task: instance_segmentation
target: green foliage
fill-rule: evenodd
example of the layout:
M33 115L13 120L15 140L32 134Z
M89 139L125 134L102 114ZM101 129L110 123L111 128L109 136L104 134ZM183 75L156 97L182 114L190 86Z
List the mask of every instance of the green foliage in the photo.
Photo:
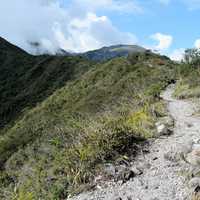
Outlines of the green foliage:
M181 99L186 98L187 94L189 91L189 85L185 84L184 83L182 80L179 80L176 85L175 91L174 92L174 96L177 97Z
M198 62L199 58L199 50L195 49L190 49L192 50L187 50L185 55L186 59L185 63L180 64L176 69L177 78L179 79L178 84L177 82L176 87L174 95L179 98L187 98L200 97L200 87L199 89L200 81L200 70Z
M0 50L0 60L2 59L0 70L0 105L1 103L0 112L0 127L4 127L10 122L15 120L29 110L44 100L53 93L53 92L62 87L69 81L71 81L77 78L91 67L92 63L81 58L77 56L78 57L64 56L66 57L47 56L47 55L35 57L25 53L26 52L21 53L18 49L11 51L10 50L12 47L12 46L5 50L5 54ZM0 42L0 49L2 44Z
M156 119L157 118L166 116L167 111L167 107L165 102L161 100L156 102L155 102L151 105L150 110L151 115Z
M191 86L182 82L184 81L180 81L176 86L174 94L174 96L180 99L192 98L196 97L194 98L199 98L200 96L200 88L198 86L194 87L189 87Z
M127 123L131 125L136 132L137 134L138 132L140 137L148 138L152 136L150 130L154 128L154 122L152 118L153 117L149 115L151 114L149 113L147 108L142 108L142 109L130 115L129 120L128 118Z
M1 130L0 145L0 162L5 168L4 172L10 177L14 177L17 187L17 191L24 191L21 196L33 194L34 199L44 199L42 200L67 198L69 194L80 191L82 185L89 185L103 162L113 161L119 157L128 155L134 145L143 141L147 138L154 136L154 124L158 116L164 115L164 104L160 101L159 96L161 90L165 88L171 80L175 79L174 64L166 58L151 54L145 55L141 53L140 58L135 64L131 64L130 60L125 58L117 58L104 63L97 64L93 64L88 71L84 73L80 73L81 63L88 63L78 58L56 58L55 64L67 59L67 63L73 63L74 69L78 72L77 79L65 79L64 84L60 89L56 88L52 95L44 93L38 104L33 105L25 112L21 114L14 123L10 123L7 128ZM13 183L6 183L3 187L11 193L13 193L14 189ZM37 87L43 87L43 83L38 80L36 75ZM52 85L59 78L56 74L52 81ZM52 62L47 61L47 67ZM63 70L63 76L68 74ZM5 200L10 198L3 196ZM45 85L44 91L48 90ZM49 88L54 87L50 84ZM165 65L161 64L161 60Z
M200 52L198 48L195 48L191 49L186 49L184 57L184 61L188 64L190 64L194 66L195 67L199 67L200 65Z
M13 197L12 200L35 200L33 193L30 192L20 191L19 194L15 195L14 199Z

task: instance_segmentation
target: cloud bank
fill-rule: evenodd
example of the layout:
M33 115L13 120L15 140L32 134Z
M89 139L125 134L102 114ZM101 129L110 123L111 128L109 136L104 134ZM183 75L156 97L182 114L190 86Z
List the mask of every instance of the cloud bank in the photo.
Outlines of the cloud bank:
M200 48L200 39L197 39L194 44L195 49L196 48Z
M151 34L151 39L152 39L158 42L158 43L154 48L159 51L163 51L168 49L172 44L173 40L173 37L170 35L160 33L156 33L152 35Z
M176 49L168 56L173 60L178 61L182 61L184 58L185 49L183 48L179 48L181 49Z
M106 16L98 16L95 12L99 9L106 9L111 12L113 11L124 12L140 12L141 8L133 1L126 0L121 3L121 1L115 0L103 0L99 1L85 0L74 0L66 6L61 6L61 2L58 0L36 0L32 1L22 0L8 0L1 2L0 11L0 26L2 27L0 30L0 35L29 52L35 54L39 52L41 53L45 52L54 53L60 48L67 50L78 52L99 48L105 45L120 44L118 43L132 44L136 43L137 39L134 34L127 32L123 32L113 25L110 19ZM37 42L41 45L36 48L30 44Z

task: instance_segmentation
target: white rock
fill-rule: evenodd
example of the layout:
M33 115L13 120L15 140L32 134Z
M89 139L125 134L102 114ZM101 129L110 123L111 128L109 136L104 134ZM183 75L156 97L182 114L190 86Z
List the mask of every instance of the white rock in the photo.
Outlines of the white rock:
M143 172L140 168L136 167L132 166L134 167L131 167L131 172L132 170L135 174L136 175L141 175Z
M160 135L170 135L172 132L173 127L174 123L173 119L170 117L164 117L162 118L155 124L157 129L157 133Z
M200 144L193 144L192 149L194 150L198 150L199 149L200 151Z
M192 178L189 182L189 187L192 188L197 188L195 187L200 186L200 178L196 177L194 178Z
M200 166L200 149L193 149L195 150L191 150L193 151L187 154L186 159L191 165L196 166Z
M168 132L167 131L167 129L165 125L164 124L160 124L162 125L157 126L157 130L159 134L164 133Z

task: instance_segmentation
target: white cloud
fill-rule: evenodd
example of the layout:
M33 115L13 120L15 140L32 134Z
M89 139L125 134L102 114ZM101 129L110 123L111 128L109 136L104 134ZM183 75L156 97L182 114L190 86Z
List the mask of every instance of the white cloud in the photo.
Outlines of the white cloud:
M138 6L130 0L127 0L123 3L117 0L103 0L99 1L85 0L74 0L67 8L61 7L58 0L36 0L32 1L22 0L8 0L1 2L0 11L0 36L4 37L10 41L30 52L35 53L29 43L32 42L39 42L42 46L44 51L47 50L53 54L58 48L62 48L66 50L79 51L84 51L101 47L101 46L122 43L132 44L136 42L136 37L130 33L120 31L115 27L107 16L99 16L95 13L97 9L105 8L111 11L129 12L136 11Z
M120 32L117 28L113 26L111 21L105 16L98 17L96 14L92 13L88 13L86 17L83 19L78 18L72 19L70 23L68 25L68 37L65 37L62 33L62 32L57 30L56 34L57 38L61 45L63 44L62 48L67 47L76 51L82 52L83 51L99 48L105 45L105 46L109 46L109 45L122 43L127 44L131 44L136 43L137 39L136 38L133 34Z
M160 33L156 33L152 35L151 38L159 43L154 47L155 49L160 51L167 50L171 45L173 41L173 37L170 35L168 35Z
M200 39L197 39L194 44L195 48L200 48Z
M178 61L180 61L184 59L185 50L187 49L181 48L179 49L175 49L170 55L169 53L169 57L173 60ZM200 39L197 39L194 43L194 47L196 48L200 48Z
M54 37L54 28L58 22L64 26L64 20L69 20L69 16L64 10L60 8L59 4L57 2L36 0L35 1L19 0L9 0L1 2L0 11L0 27L1 25L0 34L1 36L16 44L25 49L31 51L31 46L30 48L29 42L39 42L43 44L47 47L51 47L50 51L53 52L56 47L57 49L57 42Z
M183 48L179 48L181 49L176 49L168 56L173 60L178 61L182 61L184 58L185 49Z

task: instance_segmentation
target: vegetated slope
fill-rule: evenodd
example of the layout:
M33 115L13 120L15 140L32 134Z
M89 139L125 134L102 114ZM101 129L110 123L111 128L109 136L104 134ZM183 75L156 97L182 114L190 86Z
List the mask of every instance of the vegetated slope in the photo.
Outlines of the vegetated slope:
M17 120L13 126L5 130L4 134L0 137L0 158L2 169L0 179L0 197L3 199L44 199L65 199L70 193L80 191L81 185L85 185L91 183L93 179L93 175L101 168L101 163L113 160L127 154L140 141L153 136L155 132L154 125L156 119L164 114L162 101L160 101L159 94L174 78L174 64L169 59L148 52L142 53L134 54L128 58L117 58L104 63L98 64L77 79L68 83L62 88L57 90L43 102L27 112Z
M180 63L176 69L176 71L178 82L176 85L176 88L174 94L176 97L181 99L188 98L199 98L200 96L200 52L199 48L195 48L191 49L186 49L183 58L182 63Z
M178 78L179 80L177 84L176 85L176 89L174 95L178 98L182 99L189 98L199 98L200 96L200 67L198 63L182 63L177 69Z
M142 47L135 45L116 45L108 47L103 47L103 48L92 51L91 51L81 54L82 56L94 61L105 61L114 58L118 57L127 56L132 53L144 52L147 50Z
M67 81L72 80L76 78L81 74L88 70L91 66L90 62L83 59L79 57L73 57L67 56L63 57L59 56L33 56L28 54L24 51L7 42L5 39L0 38L0 106L0 127L4 126L9 122L16 119L24 109L32 108L34 106L39 102L43 101L47 97L52 94L55 90L63 86Z
M174 199L181 200L197 200L199 196L198 192L196 192L197 184L191 184L198 180L198 174L195 175L193 168L192 164L199 158L190 152L197 146L197 142L199 138L200 118L192 115L196 109L196 105L189 101L179 100L172 97L174 90L174 85L170 85L165 89L161 95L164 100L166 101L169 113L173 120L170 123L174 129L173 134L170 134L166 137L157 138L156 140L151 140L151 144L148 148L148 153L146 154L142 153L138 154L136 159L130 165L130 169L138 169L142 171L142 173L136 174L133 179L129 180L124 184L120 184L112 180L106 181L98 183L101 188L98 187L90 192L84 192L76 197L68 198L71 200L102 200L131 199L135 200L136 199L147 200L151 199L170 200ZM116 174L118 167L112 165L112 167L116 168L116 172L111 171ZM193 124L189 129L188 127L188 123ZM195 194L191 199L191 193ZM188 170L189 162L191 169ZM176 173L181 171L186 173ZM194 174L189 177L188 174ZM144 181L144 185L140 183Z

